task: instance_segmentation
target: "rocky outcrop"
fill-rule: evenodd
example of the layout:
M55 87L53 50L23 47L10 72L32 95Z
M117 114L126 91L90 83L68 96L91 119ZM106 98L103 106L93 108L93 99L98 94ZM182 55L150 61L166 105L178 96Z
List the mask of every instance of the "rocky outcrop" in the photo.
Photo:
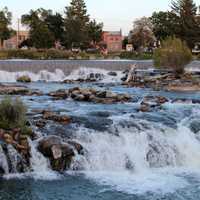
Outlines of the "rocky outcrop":
M23 76L21 76L17 78L17 82L28 83L29 83L31 82L31 78L29 76L25 75Z
M48 94L56 99L64 99L67 97L71 97L73 100L78 101L82 101L98 103L109 104L121 102L127 102L131 101L132 97L127 94L118 94L110 91L100 90L96 90L92 88L82 88L77 87L67 90L63 91L65 90L60 91L59 89L58 91Z
M140 110L142 112L148 112L152 110L153 108L157 108L161 106L163 104L169 101L166 97L160 96L145 96L142 101L140 105L139 111Z
M71 118L69 116L65 115L59 115L53 112L44 110L42 113L42 118L46 120L49 120L57 122L62 124L65 125L69 124L71 122Z
M51 166L51 167L53 170L61 172L66 170L69 169L71 164L72 160L76 153L81 154L83 153L83 147L79 144L73 141L71 141L63 142L63 141L60 137L54 136L48 136L44 138L39 142L38 149L43 155L49 159Z
M123 85L125 85L129 87L153 88L155 90L161 90L179 92L183 92L200 91L200 85L198 80L200 76L195 75L188 73L186 73L178 77L174 74L171 72L166 71L164 72L161 71L160 74L155 75L153 72L153 74L149 73L146 72L146 74L144 73L142 76L138 74L135 67L134 67L130 69L126 80L124 80Z
M28 137L22 134L20 129L15 129L8 131L1 129L0 132L0 175L2 175L10 173L22 173L26 172L31 169L30 168L30 157L29 150L30 150L28 141Z
M24 95L31 96L33 95L38 96L43 94L41 92L37 90L33 90L33 91L28 88L24 86L10 85L5 85L1 84L0 87L0 95Z

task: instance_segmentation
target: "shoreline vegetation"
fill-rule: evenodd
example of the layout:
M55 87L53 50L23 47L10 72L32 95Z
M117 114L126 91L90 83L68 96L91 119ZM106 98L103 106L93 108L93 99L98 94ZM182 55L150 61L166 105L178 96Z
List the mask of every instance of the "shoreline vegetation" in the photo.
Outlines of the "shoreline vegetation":
M62 50L52 49L36 50L25 50L17 49L15 50L0 50L0 60L13 59L22 59L43 60L57 60L61 59L68 60L81 60L110 59L116 59L116 60L120 59L141 60L148 60L153 58L153 53L143 53L131 52L127 52L109 53L108 55L104 55L100 53L88 53L84 52L74 53L72 51Z

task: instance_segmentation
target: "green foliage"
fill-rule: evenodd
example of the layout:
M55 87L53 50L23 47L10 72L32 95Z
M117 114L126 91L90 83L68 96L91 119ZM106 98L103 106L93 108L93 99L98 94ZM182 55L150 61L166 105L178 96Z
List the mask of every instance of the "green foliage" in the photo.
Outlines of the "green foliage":
M161 48L155 50L154 55L154 63L156 67L166 67L172 69L177 75L183 73L184 71L184 67L191 62L192 58L192 54L191 51L184 42L181 41L181 40L174 37L170 37L161 43Z
M162 11L158 12L154 12L151 18L150 19L153 25L153 31L155 35L158 40L163 40L167 38L168 37L173 36L178 32L180 31L179 23L179 19L176 14L175 14L172 12L165 12Z
M123 52L120 54L120 58L122 59L126 59L141 60L145 60L152 59L152 53L144 53L130 52Z
M62 16L60 19L60 15L53 15L51 10L47 10L40 8L42 9L32 10L29 13L22 16L22 23L30 28L30 39L29 43L34 47L40 49L45 49L52 48L54 45L55 41L57 37L61 37L59 33L63 31L64 30L60 30L60 23L62 23ZM57 21L61 19L61 22Z
M70 52L61 50L52 49L48 49L46 50L8 50L0 51L0 59L33 59L37 60L46 59L70 59L68 58L74 55Z
M196 45L194 44L200 41L200 27L198 22L197 19L198 14L197 13L197 7L193 0L175 0L173 1L172 2L172 7L171 5L172 11L172 12L176 14L176 16L180 19L178 20L179 24L179 29L176 33L176 36L180 38L184 41L186 41L187 44L191 49Z
M9 26L11 23L12 16L11 12L9 12L7 7L6 7L2 10L0 10L0 35L1 45L0 43L1 47L4 39L5 40L9 38L12 32L12 29L9 28Z
M103 25L103 23L97 23L96 20L92 20L94 21L91 21L90 20L88 29L89 39L94 45L101 41L102 37Z
M81 46L84 42L84 44L88 43L89 38L88 33L89 20L89 16L87 13L87 9L84 0L72 0L70 4L70 6L66 7L66 11L65 12L66 16L64 20L64 22L65 32L63 45L67 48L72 48L73 46L73 44L78 44Z
M28 129L26 115L26 108L22 101L21 100L17 98L12 100L11 98L7 97L5 97L0 103L0 128L8 130L16 128L21 128L23 131L23 133L28 133Z

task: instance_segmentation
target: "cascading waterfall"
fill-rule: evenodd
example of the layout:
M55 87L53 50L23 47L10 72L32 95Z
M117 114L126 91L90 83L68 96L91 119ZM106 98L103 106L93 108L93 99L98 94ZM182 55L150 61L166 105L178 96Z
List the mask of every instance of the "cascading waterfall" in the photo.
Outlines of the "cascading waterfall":
M112 132L98 132L89 130L85 128L81 128L76 134L76 140L85 147L86 151L84 156L75 158L72 168L75 166L76 169L78 164L81 170L83 170L87 177L93 179L102 184L110 185L118 189L118 190L133 193L141 193L149 191L158 192L162 190L165 192L172 192L173 189L185 187L188 183L178 174L187 169L200 169L200 142L195 135L188 127L184 126L182 122L179 124L177 129L173 129L159 124L154 124L144 120L136 120L137 127L122 128L116 121Z
M44 70L39 71L38 73L34 73L29 71L20 71L16 72L0 71L0 82L16 82L17 78L25 75L26 76L30 77L32 81L45 81L50 82L59 81L63 81L65 78L66 77L62 70L58 69L56 69L55 72L51 72Z
M80 67L80 68L77 69L73 71L68 75L65 75L64 72L60 69L55 69L55 71L54 72L50 72L46 70L42 70L37 73L34 73L30 71L20 71L16 72L0 71L0 82L16 82L17 78L25 75L26 76L30 77L33 82L39 81L54 82L59 82L65 80L80 80L78 79L87 80L91 75L92 74L98 74L99 76L96 81L107 82L120 82L122 76L123 76L122 72L118 71L116 73L118 74L115 76L109 76L108 73L109 71L102 69Z

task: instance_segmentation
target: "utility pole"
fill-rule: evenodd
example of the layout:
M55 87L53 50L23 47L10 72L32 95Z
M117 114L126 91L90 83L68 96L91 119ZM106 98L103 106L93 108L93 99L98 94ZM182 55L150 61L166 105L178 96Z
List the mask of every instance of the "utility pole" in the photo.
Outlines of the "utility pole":
M19 39L20 25L20 19L18 17L17 24L18 28L17 29L17 50L19 46Z

